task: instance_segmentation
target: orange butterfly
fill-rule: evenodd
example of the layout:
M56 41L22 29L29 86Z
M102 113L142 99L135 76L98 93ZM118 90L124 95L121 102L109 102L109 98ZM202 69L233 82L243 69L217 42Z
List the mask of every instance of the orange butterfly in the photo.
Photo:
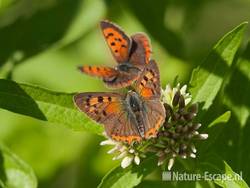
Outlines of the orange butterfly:
M83 72L83 73L101 78L102 78L105 84L110 87L117 88L126 87L132 84L138 78L140 74L144 69L145 65L149 63L151 51L150 42L148 38L145 34L141 33L136 33L130 37L125 34L117 25L108 21L101 21L100 24L104 37L114 57L118 64L117 66L113 68L104 66L87 66L85 65L78 68Z
M155 61L150 59L150 63L147 64L134 86L135 89L130 91L126 94L122 94L106 92L95 92L79 93L74 96L74 101L77 107L95 121L103 124L107 135L114 140L126 142L130 144L134 141L138 142L144 139L156 136L159 128L165 121L165 110L163 105L160 100L161 94L159 70Z

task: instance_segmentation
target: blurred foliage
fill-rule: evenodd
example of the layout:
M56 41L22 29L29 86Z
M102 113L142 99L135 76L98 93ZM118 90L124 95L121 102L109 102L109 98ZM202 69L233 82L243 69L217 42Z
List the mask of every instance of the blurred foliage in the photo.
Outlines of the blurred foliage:
M101 19L110 19L123 27L126 32L130 34L140 31L145 32L150 36L153 48L153 57L159 64L161 72L161 78L163 86L167 83L172 82L177 74L181 83L188 83L192 69L202 62L214 45L224 34L243 21L250 21L250 2L246 0L176 0L155 1L109 0L18 0L0 0L0 78L13 80L19 83L33 84L59 92L100 91L107 90L99 80L82 75L76 70L76 66L82 64L107 64L111 65L115 63L102 37L98 24ZM107 148L100 148L99 143L101 138L90 133L76 132L59 125L63 120L51 123L12 113L1 109L0 114L0 139L15 153L25 162L21 162L25 167L16 168L24 171L24 175L32 179L33 175L25 163L29 164L34 170L40 188L62 188L95 187L100 183L103 176L112 168L116 166L118 162L113 162L111 157L106 154ZM250 185L250 168L246 163L250 158L249 146L250 120L249 116L250 106L248 97L250 93L249 85L250 75L250 45L245 49L245 45L248 40L244 40L240 50L234 55L240 44L240 39L224 52L233 54L229 59L227 54L226 59L208 60L211 64L204 68L210 73L212 78L219 78L222 88L217 88L211 106L202 118L207 120L203 122L206 126L220 115L229 110L232 112L229 122L221 126L225 121L211 127L211 132L217 133L212 143L206 142L199 148L210 153L215 153L228 163L220 163L221 167L229 173L242 171L244 180ZM182 183L168 183L160 181L160 170L156 170L152 175L146 177L140 187L166 187L214 187L214 184L203 182L186 184ZM6 82L15 82L3 80L0 84L0 103L2 107L6 99L1 92ZM71 124L72 127L81 127L84 123L84 117L79 117L76 123ZM187 166L192 166L192 161L188 161L183 168L183 162L176 163L176 169L182 169ZM12 107L6 108L10 110L23 98L11 97ZM39 116L31 99L29 101L31 105L28 112ZM61 104L66 104L68 99L58 101L49 95L48 100ZM7 148L7 154L3 154L1 148L1 156L14 156ZM230 60L230 66L226 62L218 67L214 64ZM200 162L207 156L200 156ZM250 31L248 27L245 32L249 35ZM66 121L72 122L65 114ZM0 171L0 181L4 173ZM12 90L12 95L19 92ZM0 158L1 166L4 158ZM135 186L139 180L135 178ZM41 101L40 105L46 106ZM51 114L59 112L55 110ZM212 58L216 58L213 54Z
M3 187L25 187L23 188L36 187L37 185L37 181L34 173L32 169L14 154L9 151L5 146L1 144L0 147L0 186Z

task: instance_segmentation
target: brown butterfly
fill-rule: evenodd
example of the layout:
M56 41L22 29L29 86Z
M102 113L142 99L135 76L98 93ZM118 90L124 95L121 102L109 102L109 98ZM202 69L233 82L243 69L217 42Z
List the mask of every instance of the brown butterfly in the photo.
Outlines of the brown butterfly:
M89 66L85 65L78 68L82 71L82 72L89 75L98 77L103 79L104 83L108 86L114 88L118 88L125 87L130 85L137 79L144 68L149 62L151 51L150 42L148 38L145 34L141 33L136 33L130 37L125 34L117 25L108 21L101 21L100 24L104 37L111 51L113 56L119 65L113 68L104 66Z
M130 91L126 94L122 94L106 92L92 92L76 94L74 97L74 101L77 107L91 118L99 123L103 124L107 135L114 140L126 142L130 144L134 141L140 142L143 139L147 139L151 137L155 137L159 128L165 120L165 110L160 100L161 93L159 71L156 62L150 59L150 63L148 63L137 81L136 81L134 86L135 90Z

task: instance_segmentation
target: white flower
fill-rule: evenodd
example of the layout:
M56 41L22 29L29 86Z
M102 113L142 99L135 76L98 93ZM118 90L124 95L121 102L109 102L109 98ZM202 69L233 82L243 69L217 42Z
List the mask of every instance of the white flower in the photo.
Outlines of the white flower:
M196 155L193 153L191 153L190 156L192 158L196 158Z
M113 160L117 160L123 158L127 155L127 151L124 151L117 156L113 157Z
M134 161L136 165L139 165L140 163L140 159L138 155L137 154L134 158Z
M119 146L115 146L115 147L108 151L108 152L106 153L111 154L117 151L118 147Z
M138 151L134 148L132 146L128 146L121 142L117 142L110 139L103 141L99 144L102 145L110 145L115 146L106 153L111 154L115 154L117 155L112 158L114 160L122 159L121 166L122 168L126 168L127 167L134 162L137 165L141 164L140 163L140 157L144 157L142 156L144 155L140 156Z
M192 97L187 91L186 93L187 85L185 85L180 88L180 84L178 83L176 87L172 88L169 83L166 85L166 89L164 90L162 90L162 101L165 103L170 104L168 105L172 106L172 102L175 95L178 90L179 90L181 95L184 97L185 101L185 105L189 104L191 101Z
M99 144L102 145L115 145L117 143L109 139L107 140L103 141Z
M132 162L133 160L133 156L128 156L124 157L124 158L121 163L121 167L124 168L128 167Z
M192 152L194 153L198 152L197 151L194 145L192 143L191 148Z
M174 158L171 158L168 163L168 170L171 170L172 166L173 167L175 159L174 161Z
M200 134L200 136L199 134L200 138L204 140L208 138L208 134Z

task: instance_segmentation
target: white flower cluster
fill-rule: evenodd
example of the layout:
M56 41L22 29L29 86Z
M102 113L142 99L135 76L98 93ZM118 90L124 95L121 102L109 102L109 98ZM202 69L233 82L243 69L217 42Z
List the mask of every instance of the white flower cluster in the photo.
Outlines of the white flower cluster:
M115 153L117 154L114 158L113 156L113 160L117 160L122 159L121 166L123 168L125 168L132 164L133 162L137 165L141 164L140 163L140 157L139 152L138 152L134 149L127 146L120 142L117 142L110 139L103 141L99 144L102 145L110 145L114 146L114 147L106 153L111 154Z
M166 85L166 89L164 91L162 88L162 99L163 103L166 103L172 107L172 105L173 99L177 91L180 91L180 94L184 96L185 101L185 105L189 104L190 103L192 98L191 93L190 95L187 91L186 93L187 85L183 85L180 89L180 84L178 83L176 87L172 88L169 83Z

